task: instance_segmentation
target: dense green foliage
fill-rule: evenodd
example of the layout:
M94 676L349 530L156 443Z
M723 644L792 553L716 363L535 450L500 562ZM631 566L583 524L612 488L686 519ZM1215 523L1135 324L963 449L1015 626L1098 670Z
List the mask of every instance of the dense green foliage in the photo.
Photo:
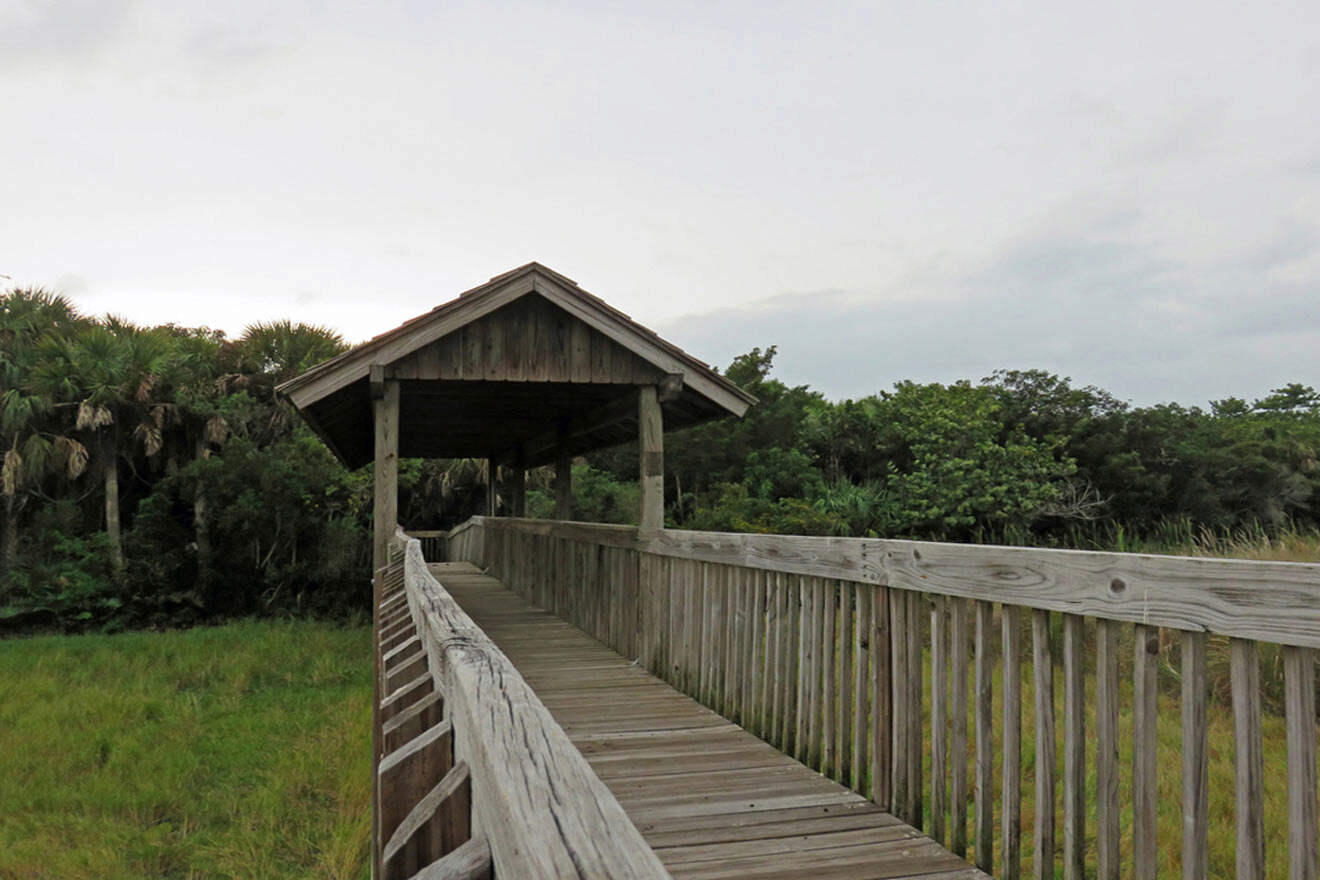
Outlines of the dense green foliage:
M894 388L862 399L833 402L806 387L790 387L772 377L773 347L736 358L727 374L761 401L742 421L708 425L666 438L667 508L670 523L688 527L816 534L899 536L1086 547L1118 547L1168 537L1176 544L1186 535L1276 534L1282 530L1320 527L1320 396L1309 386L1292 384L1251 403L1236 399L1216 401L1207 409L1169 404L1133 408L1095 387L1074 387L1068 380L1040 371L1001 371L977 383L897 383ZM636 452L624 450L591 456L591 462L623 482L636 473Z
M86 319L61 297L29 289L0 294L0 631L175 625L245 615L343 615L365 606L369 563L370 472L347 472L275 392L275 385L343 349L339 336L320 328L286 322L254 325L236 340L206 328L137 327L119 319ZM666 442L667 519L673 526L809 534L905 536L1120 549L1167 536L1261 534L1320 527L1320 396L1309 386L1291 384L1252 402L1227 398L1204 410L1171 404L1134 409L1094 386L1080 388L1042 371L1002 371L978 383L904 383L860 400L830 401L807 387L791 387L772 377L774 347L735 358L726 375L760 399L747 416L668 435ZM403 461L400 476L400 521L415 528L447 527L484 508L488 475L483 461ZM588 521L629 522L638 507L636 445L590 456L574 465L575 517ZM544 469L529 475L529 514L552 515L551 475Z
M311 610L345 614L365 588L364 512L367 489L363 476L346 473L289 409L275 399L274 384L343 349L338 336L323 329L285 323L253 326L237 341L203 328L140 327L112 318L93 320L82 317L63 299L40 291L18 290L0 297L0 449L4 450L2 509L0 627L13 628L172 624L225 615Z
M0 641L0 819L0 877L105 880L148 878L365 878L368 874L371 680L369 627L307 622L244 622L181 632L35 637Z

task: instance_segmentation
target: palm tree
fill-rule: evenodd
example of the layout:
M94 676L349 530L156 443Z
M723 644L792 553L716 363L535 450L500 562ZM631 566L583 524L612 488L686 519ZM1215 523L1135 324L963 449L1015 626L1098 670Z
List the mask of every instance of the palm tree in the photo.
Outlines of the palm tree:
M209 456L211 447L223 443L230 433L229 425L221 412L220 399L232 385L233 374L226 371L233 347L226 344L222 334L191 331L181 331L174 334L174 350L169 379L173 401L169 406L175 422L181 426L184 443L190 445L194 462L200 462ZM205 476L198 467L194 488L193 507L195 544L197 548L197 590L200 595L208 596L214 564L210 528L210 516Z
M15 289L0 295L0 413L0 449L4 449L0 480L0 492L4 500L3 536L0 540L0 571L9 571L17 562L19 530L18 518L29 488L37 486L49 475L61 473L72 479L81 474L87 462L87 450L79 442L60 433L51 432L54 401L49 396L31 393L27 386L32 373L38 341L50 333L66 331L84 322L67 298L39 289Z
M120 515L118 465L124 425L132 425L131 437L139 442L149 457L157 455L163 447L163 412L155 392L169 370L173 348L169 334L159 329L143 329L114 317L77 332L46 338L40 348L40 360L32 375L31 387L58 400L77 404L75 430L89 434L94 439L104 487L106 531L110 542L112 570L121 578L124 568Z
M247 373L263 374L277 383L290 379L345 350L347 347L341 335L326 327L282 320L248 325L238 343L240 371Z

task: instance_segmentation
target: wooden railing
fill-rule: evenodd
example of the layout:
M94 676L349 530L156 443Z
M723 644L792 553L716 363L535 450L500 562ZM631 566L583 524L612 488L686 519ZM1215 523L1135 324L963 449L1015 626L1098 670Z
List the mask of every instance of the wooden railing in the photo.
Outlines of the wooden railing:
M390 548L391 566L385 570L380 609L379 646L381 663L380 754L376 794L380 873L385 878L508 878L577 877L663 878L669 875L614 798L511 663L463 611L428 570L419 541L398 532Z
M517 590L800 760L867 795L987 871L1002 877L1062 877L1154 878L1161 852L1180 851L1183 878L1210 877L1210 855L1231 846L1239 879L1265 877L1267 843L1293 880L1317 878L1315 652L1320 645L1320 565L1044 550L902 541L704 533L536 520L477 517L449 533L448 558L474 561ZM1217 707L1207 700L1208 644L1228 655L1231 672L1233 838L1210 839L1208 730ZM1286 778L1271 778L1269 787L1286 786L1286 834L1266 839L1259 642L1281 645L1286 719ZM1177 746L1157 740L1157 664L1176 647L1182 736ZM1157 787L1160 764L1181 765L1183 819L1178 840L1157 838ZM1130 701L1131 733L1120 731L1120 702ZM1024 681L1032 692L1024 739ZM1056 778L1058 736L1062 735L1062 773ZM1131 690L1121 686L1120 668L1131 671ZM1033 806L1024 818L1024 780ZM1120 757L1120 739L1130 739L1130 753ZM998 725L993 701L1001 689Z
M419 541L424 559L428 562L439 562L444 561L445 544L448 532L443 530L414 530L410 529L405 531L406 536Z

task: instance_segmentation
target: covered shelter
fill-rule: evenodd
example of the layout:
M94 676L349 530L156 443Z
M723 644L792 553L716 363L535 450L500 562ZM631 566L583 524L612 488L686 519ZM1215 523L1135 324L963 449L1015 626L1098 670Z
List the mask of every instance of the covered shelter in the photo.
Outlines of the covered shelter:
M663 528L663 432L745 412L755 399L709 367L551 269L533 262L503 274L278 386L339 460L352 469L375 461L375 569L382 567L397 513L397 458L489 458L492 483L497 465L512 468L511 507L515 516L525 513L525 469L554 463L558 518L571 518L571 457L637 439L640 445L641 508L638 523L644 528ZM488 514L494 515L493 492L488 492Z

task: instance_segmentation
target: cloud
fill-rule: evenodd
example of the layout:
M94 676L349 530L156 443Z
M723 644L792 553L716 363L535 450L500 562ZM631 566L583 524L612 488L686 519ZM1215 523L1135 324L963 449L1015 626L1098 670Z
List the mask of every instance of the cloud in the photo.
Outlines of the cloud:
M1044 368L1142 404L1173 400L1190 405L1233 394L1249 398L1289 380L1320 384L1320 290L1314 285L1264 284L1248 294L1236 286L1260 275L1250 261L1209 285L1155 246L1132 238L1095 239L1080 235L1045 235L1013 242L978 269L947 279L927 278L930 287L899 297L883 290L819 291L773 297L738 307L685 316L659 328L676 342L723 363L754 346L778 345L777 375L790 384L808 384L832 397L855 397L877 392L902 379L929 381L979 380L999 368ZM1277 253L1294 252L1296 239L1286 231L1276 243Z
M58 278L54 284L54 290L71 297L83 296L89 292L90 286L87 280L78 274L66 273Z
M126 0L63 0L57 4L38 0L18 0L0 5L0 70L19 68L30 64L55 59L63 62L92 63L104 52L112 48L129 19L132 4Z

